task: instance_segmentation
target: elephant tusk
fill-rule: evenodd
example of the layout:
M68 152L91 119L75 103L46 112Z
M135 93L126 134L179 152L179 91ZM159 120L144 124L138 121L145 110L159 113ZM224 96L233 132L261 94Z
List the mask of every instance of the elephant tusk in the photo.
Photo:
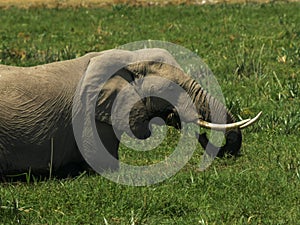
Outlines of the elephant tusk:
M252 119L246 123L240 126L240 130L241 129L245 128L254 123L258 120L262 113L262 111L258 113L257 116Z
M199 119L197 122L198 125L202 127L214 130L220 131L229 130L233 129L238 128L242 129L247 127L254 123L258 120L262 113L263 112L259 112L253 119L246 119L238 122L227 124L220 124L210 123Z
M202 127L214 130L220 131L229 130L241 127L242 125L247 124L250 120L251 119L246 119L238 122L227 124L220 124L210 123L199 119L197 122L198 125Z

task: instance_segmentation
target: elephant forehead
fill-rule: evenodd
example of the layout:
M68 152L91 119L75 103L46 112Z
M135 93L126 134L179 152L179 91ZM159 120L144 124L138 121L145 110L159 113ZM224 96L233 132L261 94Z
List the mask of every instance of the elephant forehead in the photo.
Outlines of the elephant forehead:
M165 79L161 77L153 76L149 76L151 77L146 77L136 80L133 84L133 86L136 92L142 97L152 96L163 97L170 96L173 94L177 94L173 92L175 92L177 84L167 79Z
M154 64L150 64L147 75L148 77L153 76L160 77L164 79L169 81L169 83L174 83L179 84L183 81L182 80L188 79L188 77L181 68L169 64L163 63L152 63Z
M162 78L157 76L152 76L144 79L142 87L147 90L157 91L161 91L171 89L174 85L175 84L171 81L167 79Z
M180 67L174 58L167 50L159 48L151 48L149 49L143 49L137 50L135 51L136 57L139 61L145 61L160 62L175 66L176 67Z

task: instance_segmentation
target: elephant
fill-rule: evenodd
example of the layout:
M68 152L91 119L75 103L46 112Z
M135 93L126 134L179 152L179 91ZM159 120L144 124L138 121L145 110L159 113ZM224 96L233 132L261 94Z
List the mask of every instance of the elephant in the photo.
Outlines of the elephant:
M48 174L50 169L55 174L69 175L88 167L78 148L72 123L72 112L78 85L82 81L79 89L83 91L87 88L98 89L94 79L102 79L103 74L113 72L112 76L103 77L102 87L97 96L94 112L94 119L98 137L102 140L105 147L113 158L118 159L118 151L121 135L126 132L140 139L148 138L151 134L149 123L153 117L160 117L170 126L181 129L181 122L191 122L206 128L225 131L226 143L220 148L218 156L223 157L226 153L235 156L239 154L242 142L242 135L241 130L255 122L260 114L253 119L237 122L233 116L224 105L214 98L207 92L193 79L182 70L172 55L166 49L151 48L133 51L114 49L89 53L79 58L30 67L21 67L0 65L0 177L4 177L29 172L39 175ZM142 79L148 77L158 77L168 80L182 88L188 95L195 106L193 111L191 105L181 101L181 93L174 97L178 104L176 107L159 97L141 97L139 101L132 102L132 96L140 96L142 92L171 90L168 84L156 82L145 85L140 91L135 88ZM117 113L115 127L112 126L112 113L118 94L123 91L127 86L135 94L122 95L115 105ZM198 139L203 148L218 149L208 139L205 133L198 135ZM116 170L119 166L115 163L103 162L103 170ZM212 111L224 111L223 116L212 119ZM182 115L179 115L178 110L182 106ZM126 109L127 105L132 105L132 109ZM84 81L83 77L90 77ZM129 118L125 124L125 117ZM118 68L115 72L112 68Z

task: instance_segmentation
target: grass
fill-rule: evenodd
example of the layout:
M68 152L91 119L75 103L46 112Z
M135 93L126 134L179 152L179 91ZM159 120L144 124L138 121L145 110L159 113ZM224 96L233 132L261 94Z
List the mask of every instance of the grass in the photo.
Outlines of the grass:
M0 224L249 224L298 224L300 220L300 159L299 144L300 122L299 78L300 74L300 30L299 3L270 3L270 4L216 5L193 6L135 7L124 4L105 8L24 9L12 8L0 11L0 60L2 64L26 66L73 58L91 51L100 51L118 46L129 42L148 39L166 40L186 47L198 54L209 66L220 83L228 106L236 116L246 118L255 114L262 109L264 113L262 119L254 126L243 131L244 137L242 152L243 156L236 159L216 159L205 172L197 172L202 150L199 146L189 163L174 176L159 184L147 187L134 187L118 185L98 175L83 175L73 179L62 180L50 179L46 181L22 183L0 183ZM143 161L153 160L150 153L134 153L122 145L121 159L139 164ZM173 140L179 134L171 129L169 137L152 155L156 159L164 158L166 148L170 153Z
M197 0L153 0L149 1L145 0L130 0L132 1L124 0L79 0L24 0L20 1L16 0L2 0L0 3L0 8L8 8L14 6L25 9L32 8L42 7L53 8L61 8L76 7L74 8L83 7L87 8L94 7L104 7L125 4L133 6L159 6L187 4L189 5L193 4L194 5L210 4L223 3L263 3L274 2L274 0L216 0L205 0L201 1ZM292 2L296 2L299 0L275 0L276 1Z

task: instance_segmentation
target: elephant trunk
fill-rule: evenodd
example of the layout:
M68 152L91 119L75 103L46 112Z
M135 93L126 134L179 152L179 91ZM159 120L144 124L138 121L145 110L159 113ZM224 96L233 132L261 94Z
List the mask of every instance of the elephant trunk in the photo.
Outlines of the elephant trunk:
M206 135L206 133L200 134L199 133L198 140L203 148L207 150L206 151L209 155L213 156L224 157L225 155L234 156L239 156L242 143L242 135L241 131L239 128L232 130L226 132L225 135L226 142L224 146L218 147L215 146L211 143L210 143Z
M233 116L223 104L204 90L195 80L191 80L189 86L189 93L195 105L198 114L201 119L205 121L217 124L228 124L235 123L236 121ZM235 129L225 130L225 136L226 142L223 146L219 147L214 146L208 139L206 133L200 134L199 133L198 140L203 148L206 149L206 152L214 156L222 157L226 155L238 156L239 155L242 142L242 134L240 128L233 128Z

